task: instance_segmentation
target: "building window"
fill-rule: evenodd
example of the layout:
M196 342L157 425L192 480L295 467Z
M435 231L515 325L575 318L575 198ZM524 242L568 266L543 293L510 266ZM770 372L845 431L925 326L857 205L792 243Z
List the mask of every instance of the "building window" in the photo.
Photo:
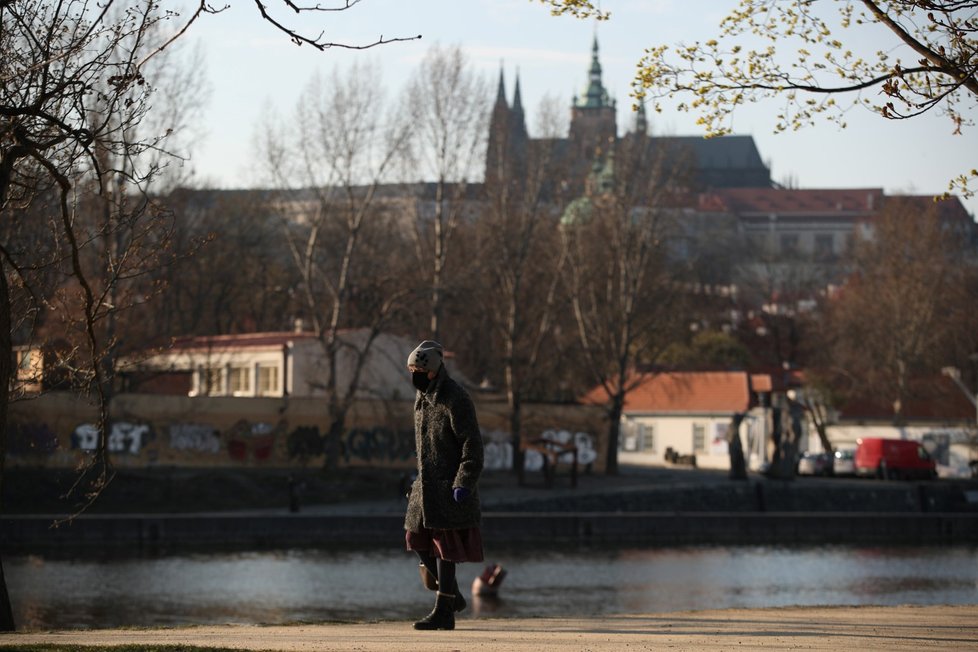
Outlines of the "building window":
M638 429L634 421L627 419L622 423L619 440L619 450L627 452L635 452L639 450L638 438L636 433Z
M250 370L248 367L231 367L229 380L230 388L231 395L247 395L251 393Z
M33 384L40 383L42 379L42 375L43 353L38 349L26 349L16 352L16 380L26 384Z
M814 254L816 259L823 260L834 258L834 236L831 234L816 234L814 242Z
M654 425L639 424L638 437L640 441L641 450L650 453L654 453L656 449L655 446Z
M277 366L267 365L258 365L257 370L257 392L259 396L267 396L278 395L279 391L279 371Z
M31 349L17 352L18 360L18 369L26 374L30 372L32 368L32 360Z
M693 444L693 452L696 453L704 452L706 450L705 439L705 427L701 424L695 424L692 426Z

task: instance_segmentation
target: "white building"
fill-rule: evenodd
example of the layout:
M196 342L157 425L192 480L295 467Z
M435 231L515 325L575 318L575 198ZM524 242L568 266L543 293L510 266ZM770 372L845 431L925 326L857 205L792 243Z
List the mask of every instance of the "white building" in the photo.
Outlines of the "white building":
M130 363L126 371L132 391L203 396L258 397L324 397L330 373L323 345L312 332L267 332L259 333L192 337L176 341L171 348L136 363ZM413 400L415 392L406 369L406 360L418 342L401 336L382 333L371 343L357 383L357 397L362 399ZM337 359L336 386L342 394L349 387L359 353L366 348L368 329L355 329L340 332L341 349ZM446 361L451 375L461 382L468 383L465 378L460 377L450 358Z
M633 379L638 384L627 393L621 427L619 460L624 463L650 465L666 464L665 456L668 449L681 456L695 455L696 466L702 468L729 469L728 432L735 414L745 414L739 433L745 455L750 460L759 455L763 457L767 432L767 420L763 408L757 407L756 396L752 390L750 374L742 372L673 372L649 374ZM606 396L603 389L596 389L584 399L590 403L603 403Z

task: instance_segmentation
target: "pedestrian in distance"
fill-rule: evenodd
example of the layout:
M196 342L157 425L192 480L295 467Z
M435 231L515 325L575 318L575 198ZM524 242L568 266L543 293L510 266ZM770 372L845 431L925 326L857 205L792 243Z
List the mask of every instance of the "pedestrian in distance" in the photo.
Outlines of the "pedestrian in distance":
M483 465L483 444L473 402L464 388L449 376L445 367L443 347L435 341L425 340L409 354L407 365L417 391L414 412L417 476L411 486L404 524L407 549L415 551L421 562L420 570L426 587L436 591L435 606L429 615L413 624L418 630L452 630L455 626L455 614L467 606L456 581L456 563L482 562L481 513L478 484Z

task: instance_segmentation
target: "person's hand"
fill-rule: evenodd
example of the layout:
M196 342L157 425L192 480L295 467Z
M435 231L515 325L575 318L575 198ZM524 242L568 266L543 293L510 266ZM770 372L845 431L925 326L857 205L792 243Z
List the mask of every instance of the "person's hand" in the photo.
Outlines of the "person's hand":
M456 503L461 503L468 498L471 493L470 490L464 487L455 487L453 490L453 498Z

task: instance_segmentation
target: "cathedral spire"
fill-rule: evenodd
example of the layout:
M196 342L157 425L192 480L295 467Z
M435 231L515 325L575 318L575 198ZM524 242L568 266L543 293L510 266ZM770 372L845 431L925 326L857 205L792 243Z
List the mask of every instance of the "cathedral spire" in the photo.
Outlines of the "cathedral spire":
M505 94L504 71L503 64L501 63L500 69L498 86L496 102L497 105L501 103L505 104L506 102Z
M518 112L522 113L523 111L521 99L520 81L519 76L519 70L517 69L515 80L515 89L513 102L512 109L514 112Z
M602 68L599 59L599 48L597 36L595 33L592 48L592 58L588 76L588 85L577 106L584 108L599 108L611 106L611 102L608 94L602 83Z

